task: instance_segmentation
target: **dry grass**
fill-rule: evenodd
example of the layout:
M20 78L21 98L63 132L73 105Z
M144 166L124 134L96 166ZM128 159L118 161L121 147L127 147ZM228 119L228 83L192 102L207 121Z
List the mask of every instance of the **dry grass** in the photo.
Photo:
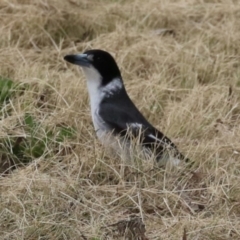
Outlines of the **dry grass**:
M26 137L26 133L22 128L24 114L28 113L38 119L43 130L47 128L55 129L60 123L77 129L77 135L57 146L62 149L48 155L52 150L51 146L47 146L47 152L24 166L20 166L8 174L0 175L0 239L127 239L127 232L120 226L130 226L133 218L137 219L131 238L154 239L240 239L240 190L239 186L240 160L240 58L240 2L232 0L150 0L146 1L76 0L1 0L0 5L0 75L29 86L24 92L12 98L2 106L0 128L1 140L15 135ZM181 151L196 162L191 169L151 169L151 163L146 163L128 167L119 159L112 159L106 155L96 139L91 122L86 86L83 75L77 68L66 64L63 60L64 54L79 52L91 48L99 48L111 52L116 58L125 80L126 88L136 104L150 121L170 137L178 146ZM164 35L158 35L156 30L164 28L174 30ZM140 236L133 232L140 226L144 228L144 222L146 231L142 228Z

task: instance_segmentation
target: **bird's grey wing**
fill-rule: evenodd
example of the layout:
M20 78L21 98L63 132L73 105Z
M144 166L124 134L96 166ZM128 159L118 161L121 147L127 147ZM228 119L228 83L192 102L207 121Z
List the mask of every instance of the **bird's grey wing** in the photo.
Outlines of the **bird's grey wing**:
M117 107L112 104L107 103L102 105L98 113L105 123L112 129L113 129L113 133L118 135L123 136L128 139L132 137L139 137L141 142L143 146L151 150L156 152L157 156L161 157L167 149L173 150L174 157L177 157L181 159L185 158L177 149L173 142L162 133L149 124L145 119L145 118L137 113L135 114L131 112L127 112L118 107Z

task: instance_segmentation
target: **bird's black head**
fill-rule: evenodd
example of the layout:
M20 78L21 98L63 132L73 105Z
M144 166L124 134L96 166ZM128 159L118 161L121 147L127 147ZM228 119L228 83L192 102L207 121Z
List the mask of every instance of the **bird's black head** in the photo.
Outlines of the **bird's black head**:
M79 65L80 66L84 68L91 68L95 69L100 75L102 79L102 85L105 85L112 81L113 79L117 78L121 78L121 74L116 62L115 61L113 57L107 52L102 50L94 49L92 50L88 50L83 53L84 54L72 55L68 55L64 57L65 60L73 64ZM87 73L87 69L86 70Z

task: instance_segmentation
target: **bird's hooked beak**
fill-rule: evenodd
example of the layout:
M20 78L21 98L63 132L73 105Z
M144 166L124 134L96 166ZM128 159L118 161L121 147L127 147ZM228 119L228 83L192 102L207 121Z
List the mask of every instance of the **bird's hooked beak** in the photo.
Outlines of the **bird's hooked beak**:
M78 65L82 67L90 67L91 63L91 60L87 54L78 54L76 55L66 55L64 58L64 60L73 64Z

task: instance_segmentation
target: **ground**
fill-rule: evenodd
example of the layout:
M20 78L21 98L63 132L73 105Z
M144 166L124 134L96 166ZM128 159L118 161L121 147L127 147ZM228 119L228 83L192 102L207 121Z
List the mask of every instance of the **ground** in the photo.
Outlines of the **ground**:
M152 0L145 1L108 0L1 0L0 5L0 123L0 239L88 239L92 240L109 239L202 239L240 239L240 103L240 2L232 0ZM144 162L138 159L130 166L120 159L105 152L98 141L92 125L85 79L83 74L77 67L64 62L63 57L67 54L77 53L92 48L104 49L114 56L121 70L128 94L150 122L167 135L194 164L190 167L183 163L177 168L167 167L163 169L156 168L152 162Z

